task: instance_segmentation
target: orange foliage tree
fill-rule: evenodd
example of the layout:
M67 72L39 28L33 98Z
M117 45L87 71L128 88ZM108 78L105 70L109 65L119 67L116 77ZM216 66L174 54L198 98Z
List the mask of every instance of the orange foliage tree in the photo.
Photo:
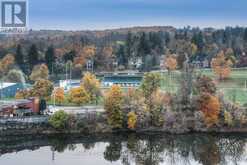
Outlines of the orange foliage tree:
M55 98L55 102L60 104L64 102L65 100L64 89L62 88L56 88L53 90L52 97L54 100Z
M199 109L203 112L206 125L209 127L213 125L218 123L219 116L220 110L220 104L219 99L215 96L208 93L202 93L200 97L199 102L200 107Z
M232 62L229 58L226 57L223 51L220 51L215 58L213 58L211 62L211 66L215 74L218 75L219 79L221 80L229 77L231 72Z
M94 57L96 53L96 47L93 45L89 45L91 46L86 46L82 48L82 47L79 46L75 49L77 54L77 57L74 58L74 64L78 67L84 67L88 59L90 59L94 58Z

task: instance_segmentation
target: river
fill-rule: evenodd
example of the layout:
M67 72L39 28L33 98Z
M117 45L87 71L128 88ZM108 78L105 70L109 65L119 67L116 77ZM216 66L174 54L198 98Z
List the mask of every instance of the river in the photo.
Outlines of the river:
M109 135L87 136L67 136L63 135L49 136L26 136L4 137L0 137L0 164L3 165L136 165L215 165L219 164L226 165L247 165L247 135L231 134L226 135L208 134L169 135L162 134L123 134L121 135Z

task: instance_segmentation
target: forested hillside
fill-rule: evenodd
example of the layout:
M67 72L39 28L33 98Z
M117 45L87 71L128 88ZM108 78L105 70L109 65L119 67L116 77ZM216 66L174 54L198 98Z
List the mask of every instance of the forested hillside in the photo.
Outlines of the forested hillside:
M243 67L247 66L247 28L239 27L228 27L224 29L217 29L209 28L203 29L186 27L182 29L177 29L173 27L156 27L138 27L98 31L50 31L52 30L31 31L26 35L4 36L0 36L0 57L2 58L8 54L12 54L15 58L15 67L22 70L26 75L30 75L34 66L45 63L49 70L50 74L60 74L64 73L65 64L69 62L72 64L72 71L73 75L77 75L86 70L88 61L90 61L90 67L97 71L108 71L128 69L138 69L144 71L148 71L152 69L160 69L161 60L166 56L172 54L177 58L178 68L180 68L187 55L191 62L208 60L209 61L221 51L224 51L228 58L232 60L234 67Z

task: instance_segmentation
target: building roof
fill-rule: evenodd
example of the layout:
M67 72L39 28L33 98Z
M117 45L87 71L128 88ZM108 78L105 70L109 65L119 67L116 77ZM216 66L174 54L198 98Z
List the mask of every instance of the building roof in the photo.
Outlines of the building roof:
M129 75L127 76L123 76L117 75L119 76L110 76L104 77L104 78L103 82L107 82L118 83L140 83L142 80L142 76L133 76Z
M0 89L2 89L12 86L17 84L15 83L4 82L2 82L4 83L0 83Z
M24 99L19 99L21 100L16 100L6 101L0 100L0 111L2 111L2 109L6 108L11 107L22 104L30 103L30 100Z

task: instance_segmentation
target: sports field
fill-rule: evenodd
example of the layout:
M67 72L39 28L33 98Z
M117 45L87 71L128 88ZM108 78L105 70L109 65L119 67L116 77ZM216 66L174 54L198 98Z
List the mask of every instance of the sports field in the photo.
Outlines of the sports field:
M234 102L242 105L246 103L247 103L247 68L235 68L237 69L233 69L229 78L221 81L218 81L216 76L212 71L211 69L204 69L196 70L196 74L200 74L209 76L215 80L218 88L218 92L220 92L224 93L225 98ZM162 83L162 89L166 91L172 92L176 92L179 88L179 82L181 79L180 75L182 74L178 71L171 72L171 76L169 76L167 72L162 72L161 74L163 78Z

